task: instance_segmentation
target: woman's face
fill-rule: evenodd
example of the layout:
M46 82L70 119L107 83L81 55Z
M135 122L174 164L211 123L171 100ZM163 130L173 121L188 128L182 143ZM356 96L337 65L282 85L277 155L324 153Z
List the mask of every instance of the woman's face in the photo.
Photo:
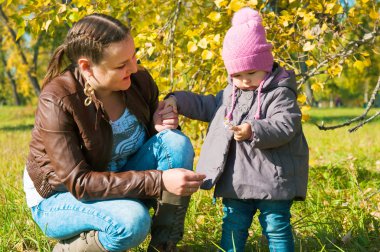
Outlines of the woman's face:
M109 94L114 91L126 90L132 85L130 75L137 72L137 64L135 46L132 36L128 36L127 38L119 42L111 43L104 51L103 59L97 65L93 64L90 66L92 74L89 79L89 82L97 94L101 96Z

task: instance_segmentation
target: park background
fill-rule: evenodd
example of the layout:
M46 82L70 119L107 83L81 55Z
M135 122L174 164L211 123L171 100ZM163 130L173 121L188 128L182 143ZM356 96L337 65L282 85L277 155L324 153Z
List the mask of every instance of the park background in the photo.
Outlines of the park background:
M137 55L141 65L149 70L161 90L161 98L173 90L188 90L205 94L214 94L225 86L227 77L221 57L222 42L234 12L245 5L261 11L268 39L273 44L275 60L285 67L295 71L299 85L298 100L303 113L304 129L310 148L310 172L307 200L294 203L292 219L297 251L380 251L380 123L379 119L380 53L380 17L378 0L281 0L277 1L241 0L194 0L190 1L178 0L103 1L81 0L74 1L32 0L0 0L0 190L0 251L51 251L56 241L46 238L31 219L22 189L22 177L40 86L50 57L55 48L62 42L67 31L73 23L85 15L95 12L106 13L122 20L131 27L138 51ZM193 195L187 218L184 240L180 243L181 249L187 251L216 251L221 232L221 202L212 203L212 191L202 191ZM193 143L197 159L208 124L181 118L180 124ZM256 218L250 230L247 251L268 251ZM132 251L145 251L148 241Z

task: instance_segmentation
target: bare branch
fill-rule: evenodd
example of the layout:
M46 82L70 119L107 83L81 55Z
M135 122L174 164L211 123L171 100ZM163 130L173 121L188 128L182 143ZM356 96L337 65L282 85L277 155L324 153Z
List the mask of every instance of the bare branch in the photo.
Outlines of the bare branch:
M366 120L361 122L361 123L354 127L350 129L349 130L350 134L351 133L355 131L366 124L367 123L371 121L380 115L380 111L377 112L377 113Z
M173 68L174 50L174 35L176 27L176 23L178 19L181 6L182 2L182 0L178 0L177 5L175 10L173 19L171 25L172 25L170 31L169 35L170 51L170 82L171 92L174 88L174 72Z
M376 117L380 115L380 112L378 112L374 115L367 119L368 120L363 121L366 116L373 105L375 101L377 93L379 92L380 88L380 75L379 77L376 86L373 91L370 100L367 105L366 109L363 114L359 116L345 122L344 123L332 126L327 126L327 127L322 124L323 125L315 125L321 130L331 130L343 127L350 125L355 122L359 121L363 122L360 123L356 126L350 129L349 130L350 133L355 131L362 126L376 118Z

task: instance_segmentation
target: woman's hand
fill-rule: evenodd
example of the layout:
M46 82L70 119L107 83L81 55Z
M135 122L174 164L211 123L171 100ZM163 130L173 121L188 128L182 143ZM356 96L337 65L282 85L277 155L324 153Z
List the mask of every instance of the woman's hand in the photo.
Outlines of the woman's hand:
M176 195L185 196L189 196L197 191L203 182L203 179L207 176L182 168L175 168L164 171L162 177L164 189Z
M230 130L232 130L234 134L234 139L237 141L242 141L251 139L252 135L252 131L251 126L249 123L243 123L242 125L234 126L230 127Z
M166 105L165 101L161 101L158 105L157 109L154 114L153 117L155 128L158 132L162 131L166 129L176 129L178 126L178 114L176 110L171 106L166 106Z

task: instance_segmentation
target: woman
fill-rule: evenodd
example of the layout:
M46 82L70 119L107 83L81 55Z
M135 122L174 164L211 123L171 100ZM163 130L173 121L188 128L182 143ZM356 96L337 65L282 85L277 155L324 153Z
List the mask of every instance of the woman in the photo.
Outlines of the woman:
M92 14L78 21L69 31L63 44L56 49L48 67L38 105L24 180L24 185L28 205L31 209L33 218L46 235L60 240L53 251L122 251L139 245L146 237L150 228L152 237L149 248L155 251L167 251L174 250L177 242L182 238L185 215L191 194L197 191L205 176L192 171L194 153L190 141L179 130L172 130L178 126L177 115L170 109L163 109L163 104L158 104L158 88L147 71L137 66L134 42L129 29L118 20L102 14ZM152 225L147 205L147 199L158 199L157 209ZM61 69L65 56L71 64L62 72Z

